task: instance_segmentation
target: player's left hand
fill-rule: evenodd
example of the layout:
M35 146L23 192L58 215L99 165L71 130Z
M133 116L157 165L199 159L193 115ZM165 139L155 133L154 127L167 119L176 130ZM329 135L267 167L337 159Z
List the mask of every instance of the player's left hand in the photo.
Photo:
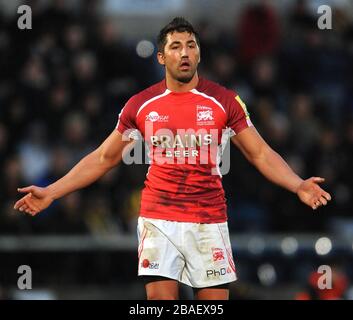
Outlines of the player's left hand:
M297 195L302 202L309 206L314 210L321 206L326 205L331 199L331 195L320 187L319 184L325 181L325 179L320 177L311 177L311 178L304 180L299 187L297 191Z

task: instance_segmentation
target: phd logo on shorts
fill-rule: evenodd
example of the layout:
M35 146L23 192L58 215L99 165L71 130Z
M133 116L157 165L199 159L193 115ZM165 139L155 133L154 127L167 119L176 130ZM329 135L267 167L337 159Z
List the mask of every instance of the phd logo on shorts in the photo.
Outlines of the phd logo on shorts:
M207 278L212 277L218 277L223 276L232 272L231 268L229 266L228 268L212 269L206 270L206 272Z
M147 259L144 259L141 264L142 268L155 269L159 269L159 263L155 262L151 262Z

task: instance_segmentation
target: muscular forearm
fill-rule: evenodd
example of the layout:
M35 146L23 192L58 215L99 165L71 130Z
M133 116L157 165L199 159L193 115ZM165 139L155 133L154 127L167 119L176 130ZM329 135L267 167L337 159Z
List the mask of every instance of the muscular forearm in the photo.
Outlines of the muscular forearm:
M52 184L44 188L32 185L22 188L18 188L18 192L27 194L15 203L14 208L32 215L33 216L49 207L53 201L67 194L87 186L95 181L120 162L125 152L129 152L130 148L126 148L129 144L133 147L133 140L125 140L121 134L115 129L97 149L85 157L77 164L64 176Z
M85 157L72 168L67 174L57 181L46 188L49 193L51 198L55 200L76 190L80 189L89 185L94 182L102 176L114 166L112 162L105 159L101 156L99 148L93 152L89 154Z
M278 153L277 153L270 148L266 148L259 157L250 160L253 164L267 179L280 186L292 192L296 193L298 188L303 181L298 175L293 172L293 171Z

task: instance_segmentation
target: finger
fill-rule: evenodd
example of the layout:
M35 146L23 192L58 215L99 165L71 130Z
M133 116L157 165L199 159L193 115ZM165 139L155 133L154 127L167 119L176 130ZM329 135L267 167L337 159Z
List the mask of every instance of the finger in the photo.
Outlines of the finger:
M325 181L325 179L321 177L313 177L313 181L317 183L321 183Z
M14 208L15 209L17 210L18 209L24 204L24 199L23 198L19 200L15 203Z
M17 209L24 204L25 204L26 200L27 199L31 197L32 196L31 194L27 194L27 195L23 197L19 200L16 203L14 207L14 209Z
M28 208L26 211L26 213L31 214L29 215L34 216L35 213L36 212Z
M320 201L317 199L315 199L312 204L312 208L315 210L321 205Z
M28 207L30 210L34 211L38 210L37 211L39 210L38 207L37 207L30 201L30 197L24 199L25 203Z
M25 193L32 192L33 190L33 186L27 186L29 187L18 188L17 191L21 193Z
M320 203L325 206L327 205L327 201L322 195L320 198Z
M316 204L316 200L314 200L311 202L311 206L313 210L316 210L317 206Z
M28 213L32 216L34 216L40 212L40 210L36 209L35 210L27 209L31 212Z
M28 209L28 206L25 204L23 204L23 205L19 207L19 211L23 212L24 211Z
M332 199L330 194L326 192L324 192L323 195L324 198L325 196L326 200L330 201Z

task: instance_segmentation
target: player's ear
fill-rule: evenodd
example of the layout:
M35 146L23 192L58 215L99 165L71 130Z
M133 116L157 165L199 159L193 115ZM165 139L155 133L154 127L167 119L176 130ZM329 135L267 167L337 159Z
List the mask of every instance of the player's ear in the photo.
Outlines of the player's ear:
M157 53L157 58L158 62L162 65L165 65L165 57L163 53L159 51Z

